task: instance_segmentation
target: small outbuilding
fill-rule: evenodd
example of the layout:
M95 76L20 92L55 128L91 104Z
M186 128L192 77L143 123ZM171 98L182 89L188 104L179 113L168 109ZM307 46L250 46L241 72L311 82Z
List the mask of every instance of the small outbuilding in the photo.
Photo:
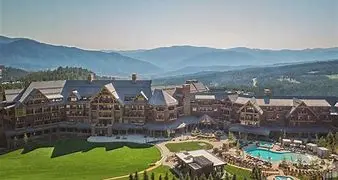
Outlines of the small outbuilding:
M196 151L192 151L176 153L175 157L176 156L178 160L178 164L176 165L180 167L179 169L185 169L184 171L189 173L191 177L198 177L202 175L203 174L207 176L207 178L210 173L223 173L225 162L220 159L212 154L205 150L194 150Z
M318 147L317 144L311 143L307 143L306 146L307 149L313 152L316 152Z
M285 146L289 146L291 144L291 140L289 139L282 139L282 145Z
M302 141L300 140L293 140L293 143L297 146L298 146L302 145Z
M329 151L330 150L324 147L318 147L317 150L317 155L320 157L325 158L329 156L330 155Z

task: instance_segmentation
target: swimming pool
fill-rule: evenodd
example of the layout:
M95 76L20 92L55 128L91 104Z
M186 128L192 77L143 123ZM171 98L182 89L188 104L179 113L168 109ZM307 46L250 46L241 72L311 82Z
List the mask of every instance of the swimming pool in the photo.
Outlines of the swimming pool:
M257 147L252 147L254 148L249 148L245 149L246 153L254 157L256 157L266 161L274 162L278 162L283 160L284 159L287 161L294 162L298 162L299 159L303 161L302 162L308 163L311 161L312 157L308 155L298 153L286 152L280 152L270 151L270 150Z
M275 180L293 180L293 178L288 176L275 176Z

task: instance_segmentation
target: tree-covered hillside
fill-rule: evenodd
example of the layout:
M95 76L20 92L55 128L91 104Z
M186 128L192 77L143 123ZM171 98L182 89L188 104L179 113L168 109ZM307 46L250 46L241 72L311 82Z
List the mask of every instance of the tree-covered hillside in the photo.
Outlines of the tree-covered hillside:
M23 77L29 73L30 72L25 71L25 70L9 67L5 67L2 72L2 80L5 81L14 81L22 77Z
M158 85L172 85L181 84L188 79L196 79L201 81L209 86L219 89L225 89L230 90L235 89L249 91L258 94L263 93L262 89L267 88L272 89L274 95L310 95L333 96L338 96L338 60L331 60L333 61L318 62L302 64L281 66L277 67L251 68L240 70L221 72L216 72L205 73L201 75L199 74L195 74L153 80L153 84Z
M73 67L58 67L58 68L54 70L50 70L33 72L28 72L18 69L7 67L6 67L3 73L4 75L3 81L2 85L5 89L18 88L22 88L27 86L30 82L35 81L40 81L61 80L83 80L87 79L90 74L94 73L89 70L81 68Z

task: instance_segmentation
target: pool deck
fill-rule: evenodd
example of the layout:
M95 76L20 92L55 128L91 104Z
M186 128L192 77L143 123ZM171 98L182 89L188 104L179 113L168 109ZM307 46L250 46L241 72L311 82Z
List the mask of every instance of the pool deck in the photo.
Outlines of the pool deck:
M272 176L268 176L267 179L268 180L275 180L275 178L276 176L280 176L281 175L270 175ZM300 180L298 178L291 176L287 176L285 177L290 177L294 180Z

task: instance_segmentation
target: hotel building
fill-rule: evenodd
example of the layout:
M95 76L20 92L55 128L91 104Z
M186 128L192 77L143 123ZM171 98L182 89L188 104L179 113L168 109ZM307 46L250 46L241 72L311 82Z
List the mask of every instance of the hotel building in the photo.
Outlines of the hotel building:
M312 135L336 130L333 125L337 125L337 116L332 113L336 99L329 104L326 98L304 97L271 97L271 92L267 91L265 97L248 97L235 94L228 94L224 92L209 92L209 89L200 82L191 79L181 86L169 89L152 89L150 80L138 80L134 73L131 80L95 80L93 75L89 76L87 80L72 80L32 82L26 89L3 90L0 95L0 146L12 148L23 143L24 136L34 139L45 139L52 140L67 137L110 136L119 134L140 133L152 136L169 136L180 132L184 132L204 123L211 124L216 128L225 129L239 133L248 133L265 136L282 131L288 134L297 133L303 133L303 135Z

